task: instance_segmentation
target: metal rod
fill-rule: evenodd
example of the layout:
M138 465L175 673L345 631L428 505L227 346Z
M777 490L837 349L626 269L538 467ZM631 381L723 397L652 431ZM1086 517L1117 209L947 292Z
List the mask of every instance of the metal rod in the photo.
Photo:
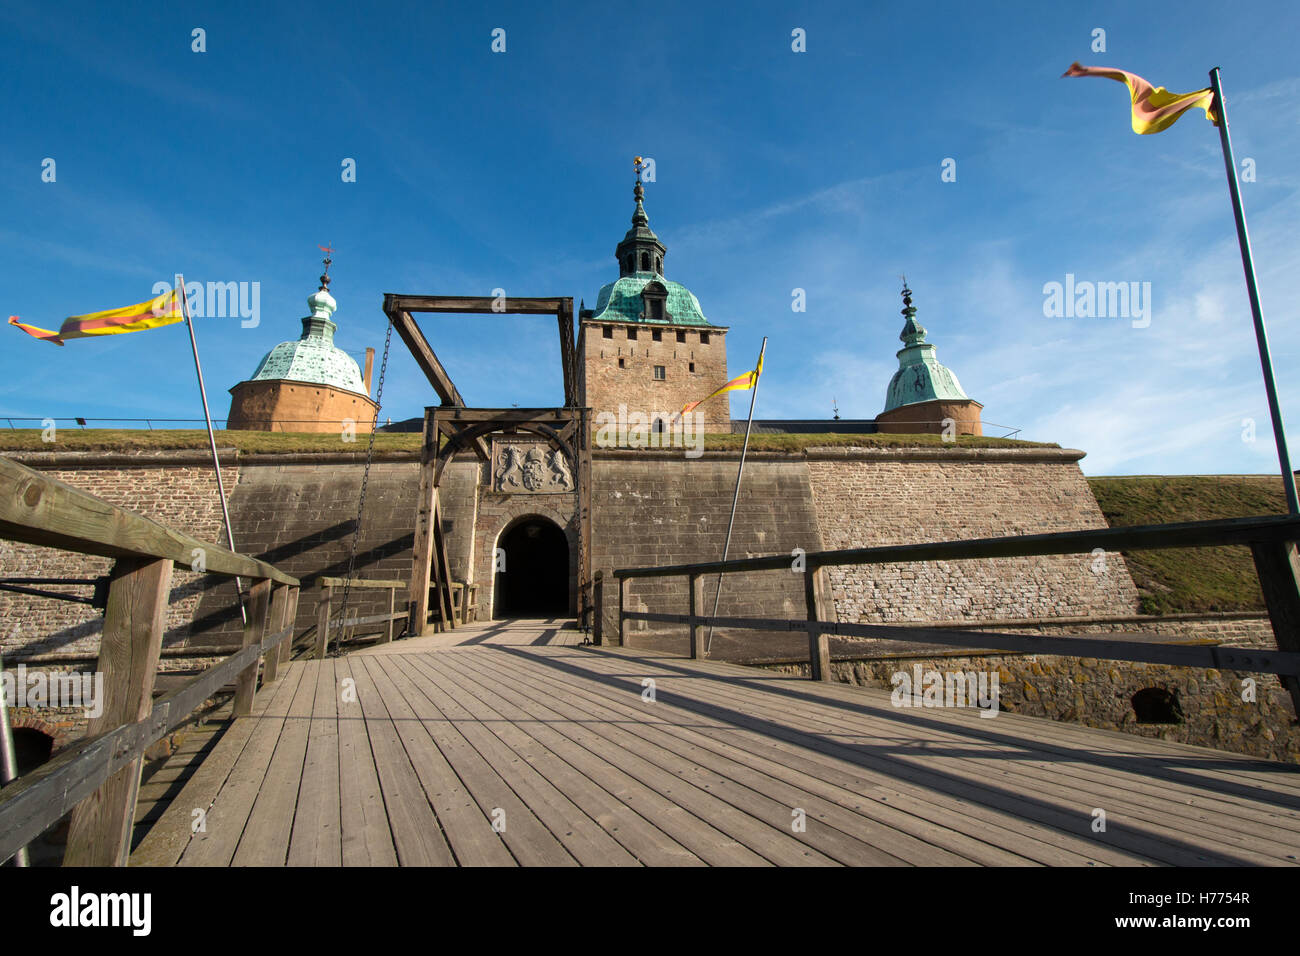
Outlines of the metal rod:
M3 659L0 657L0 784L7 785L18 777L14 740L8 716L8 703L4 695L3 672ZM14 855L14 865L18 867L28 867L30 863L27 847L23 845Z
M1289 455L1277 393L1266 329L1262 313L1253 262L1253 257L1241 198L1224 99L1220 82L1220 70L1216 66L1209 74L1219 118L1219 131L1245 277L1253 318L1258 349L1285 492L1290 514L1300 514L1300 505Z
M189 330L204 415L225 526L229 547L232 552L238 552L234 540L219 462L219 460L200 363L193 323L188 308L188 298L182 274L175 274L177 294L181 297L185 322ZM248 621L241 579L236 575L235 582L242 623L246 626Z
M729 554L729 548L737 507L743 472L752 426L757 394L767 339L764 335L751 392L751 401L734 494L722 560L725 564ZM717 588L715 592L715 600L712 617L716 617L719 604L723 577L723 572L719 571ZM710 623L705 648L705 657L710 652L714 626Z

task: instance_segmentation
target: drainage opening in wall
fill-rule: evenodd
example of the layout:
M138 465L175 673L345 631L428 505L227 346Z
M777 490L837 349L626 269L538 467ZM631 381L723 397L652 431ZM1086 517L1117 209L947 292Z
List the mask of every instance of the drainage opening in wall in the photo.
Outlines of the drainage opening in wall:
M530 516L516 523L502 534L498 546L504 554L504 569L495 572L493 617L499 619L513 617L561 617L569 614L569 545L564 532L554 521L538 516Z
M1150 687L1140 690L1130 699L1139 724L1183 724L1184 716L1177 690L1171 691L1161 688Z

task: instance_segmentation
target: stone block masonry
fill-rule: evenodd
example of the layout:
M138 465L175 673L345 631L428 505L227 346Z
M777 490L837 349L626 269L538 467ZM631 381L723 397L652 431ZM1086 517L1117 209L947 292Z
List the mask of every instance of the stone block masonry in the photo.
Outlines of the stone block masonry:
M201 540L225 543L222 515L210 456L188 452L116 454L89 452L13 453L12 458L53 478ZM0 596L0 653L10 653L97 656L103 613L87 605L6 592ZM112 566L111 559L0 540L0 576L90 578L106 575ZM175 568L164 645L169 647L190 641L196 636L196 619L204 596L233 605L235 598L234 581ZM234 451L221 452L222 472L229 501L239 477ZM51 586L47 589L89 598L92 588Z
M807 466L820 534L828 550L1104 528L1106 522L1077 464L1083 452L1050 448L984 449L954 447L945 449L810 449ZM862 623L1124 615L1137 610L1137 592L1120 554L1091 554L829 568L837 619Z

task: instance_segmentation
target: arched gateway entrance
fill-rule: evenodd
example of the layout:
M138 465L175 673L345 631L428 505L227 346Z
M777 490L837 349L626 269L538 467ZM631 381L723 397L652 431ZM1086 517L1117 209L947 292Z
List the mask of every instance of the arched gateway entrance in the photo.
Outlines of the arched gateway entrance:
M497 569L494 576L493 601L493 617L497 619L515 617L560 617L569 615L569 544L563 529L549 519L535 514L517 520L504 531L498 541Z

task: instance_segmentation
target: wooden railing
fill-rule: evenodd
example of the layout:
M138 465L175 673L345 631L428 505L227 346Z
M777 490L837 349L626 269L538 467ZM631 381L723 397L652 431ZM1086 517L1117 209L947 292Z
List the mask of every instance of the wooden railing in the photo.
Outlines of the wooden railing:
M393 623L398 620L407 620L410 609L395 611L395 592L408 589L408 583L400 580L362 579L352 579L350 589L388 589L389 613L333 620L333 589L345 587L348 579L336 577L322 577L317 580L321 590L318 604L315 653L318 659L324 658L328 650L331 632L344 630L347 636L355 635L357 627L373 624L386 624L384 643L391 643L394 636ZM339 608L342 614L346 608Z
M627 620L687 624L692 658L704 657L701 629L708 627L807 632L812 679L829 680L829 634L962 647L1279 674L1300 713L1300 566L1295 543L1300 537L1300 518L1289 516L1248 518L814 552L801 555L806 611L806 621L710 616L703 614L706 576L793 568L791 554L717 562L613 570L619 586L619 642L626 645ZM1160 643L1154 634L1126 634L1117 639L1059 637L933 628L836 622L824 578L824 568L835 566L1019 557L1174 548L1194 548L1243 544L1251 549L1279 649ZM682 577L689 579L689 606L687 615L627 610L628 585L633 579Z
M250 715L257 684L259 659L264 660L264 681L274 681L279 665L287 661L300 581L264 562L191 537L0 457L0 539L113 558L98 661L103 678L102 713L89 721L86 735L37 769L0 790L0 863L72 811L64 865L117 866L127 863L144 750L187 720L195 709L230 681L235 681L234 715ZM241 650L155 703L152 696L165 627L173 565L251 582L245 606L247 616Z

